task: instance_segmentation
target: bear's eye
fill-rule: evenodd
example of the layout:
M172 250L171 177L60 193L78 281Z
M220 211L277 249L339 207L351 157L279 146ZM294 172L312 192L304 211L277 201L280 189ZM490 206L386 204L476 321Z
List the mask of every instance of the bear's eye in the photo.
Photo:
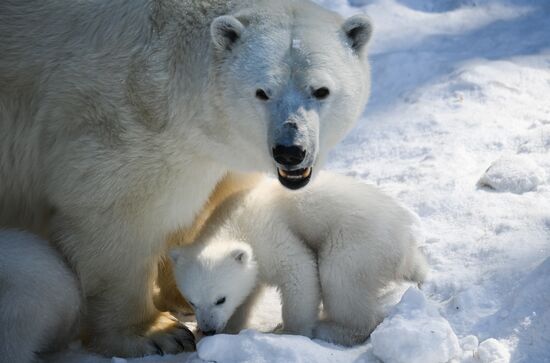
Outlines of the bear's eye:
M196 307L194 303L190 301L188 301L192 308L193 306L194 310Z
M326 87L322 87L313 91L312 95L317 99L320 100L326 99L330 94L330 90Z
M219 299L218 299L215 305L221 305L225 303L226 299L227 298L223 297Z
M269 100L269 97L264 90L260 89L256 90L256 98L261 99L259 100L265 101Z

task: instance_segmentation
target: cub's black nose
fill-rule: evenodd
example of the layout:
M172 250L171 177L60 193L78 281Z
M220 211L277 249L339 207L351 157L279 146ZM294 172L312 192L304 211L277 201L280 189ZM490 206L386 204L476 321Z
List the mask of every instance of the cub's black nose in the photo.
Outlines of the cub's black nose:
M306 151L299 146L291 146L277 145L272 149L273 157L278 164L285 166L295 166L300 164L304 160L306 155Z
M203 334L206 336L211 336L215 334L216 332L215 330L212 330L208 331L203 331Z

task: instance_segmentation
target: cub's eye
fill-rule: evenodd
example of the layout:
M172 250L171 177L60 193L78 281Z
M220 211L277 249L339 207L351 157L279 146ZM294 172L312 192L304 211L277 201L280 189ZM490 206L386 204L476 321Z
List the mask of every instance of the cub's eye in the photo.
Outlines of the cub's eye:
M221 305L225 303L226 299L227 298L223 297L219 299L218 299L215 305Z
M322 87L313 91L312 95L317 99L320 100L326 99L330 94L330 90L326 87Z
M195 309L196 307L194 303L190 301L188 301L191 306Z
M269 100L269 97L264 90L260 89L256 90L256 98L261 99L259 100L265 101Z

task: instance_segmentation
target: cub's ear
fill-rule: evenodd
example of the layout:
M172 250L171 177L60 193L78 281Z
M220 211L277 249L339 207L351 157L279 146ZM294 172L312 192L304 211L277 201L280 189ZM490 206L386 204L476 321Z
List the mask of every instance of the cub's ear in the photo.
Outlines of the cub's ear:
M358 14L360 15L355 15L347 19L343 24L342 28L346 36L349 41L350 45L355 52L359 53L369 41L371 37L372 33L372 24L369 18L365 15Z
M222 50L230 50L235 43L239 40L244 29L244 26L236 17L226 15L215 18L212 23L210 29L213 43L217 49Z
M251 251L249 251L243 248L237 248L231 252L231 256L234 260L240 264L244 265L245 264L250 260L251 255Z

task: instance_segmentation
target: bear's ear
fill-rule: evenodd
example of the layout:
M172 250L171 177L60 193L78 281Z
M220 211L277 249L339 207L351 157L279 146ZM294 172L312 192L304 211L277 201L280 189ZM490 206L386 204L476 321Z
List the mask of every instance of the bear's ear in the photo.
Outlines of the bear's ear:
M372 33L372 24L369 18L365 15L355 15L347 19L343 24L342 28L346 36L349 40L350 45L355 52L359 53L369 41L371 37Z
M245 264L249 261L250 257L250 252L245 249L241 248L240 248L233 250L231 253L231 257L237 262L244 265Z
M221 16L214 19L210 27L212 40L216 48L220 50L230 50L232 46L236 43L241 36L244 29L244 26L239 20L232 16L224 15L226 16Z

